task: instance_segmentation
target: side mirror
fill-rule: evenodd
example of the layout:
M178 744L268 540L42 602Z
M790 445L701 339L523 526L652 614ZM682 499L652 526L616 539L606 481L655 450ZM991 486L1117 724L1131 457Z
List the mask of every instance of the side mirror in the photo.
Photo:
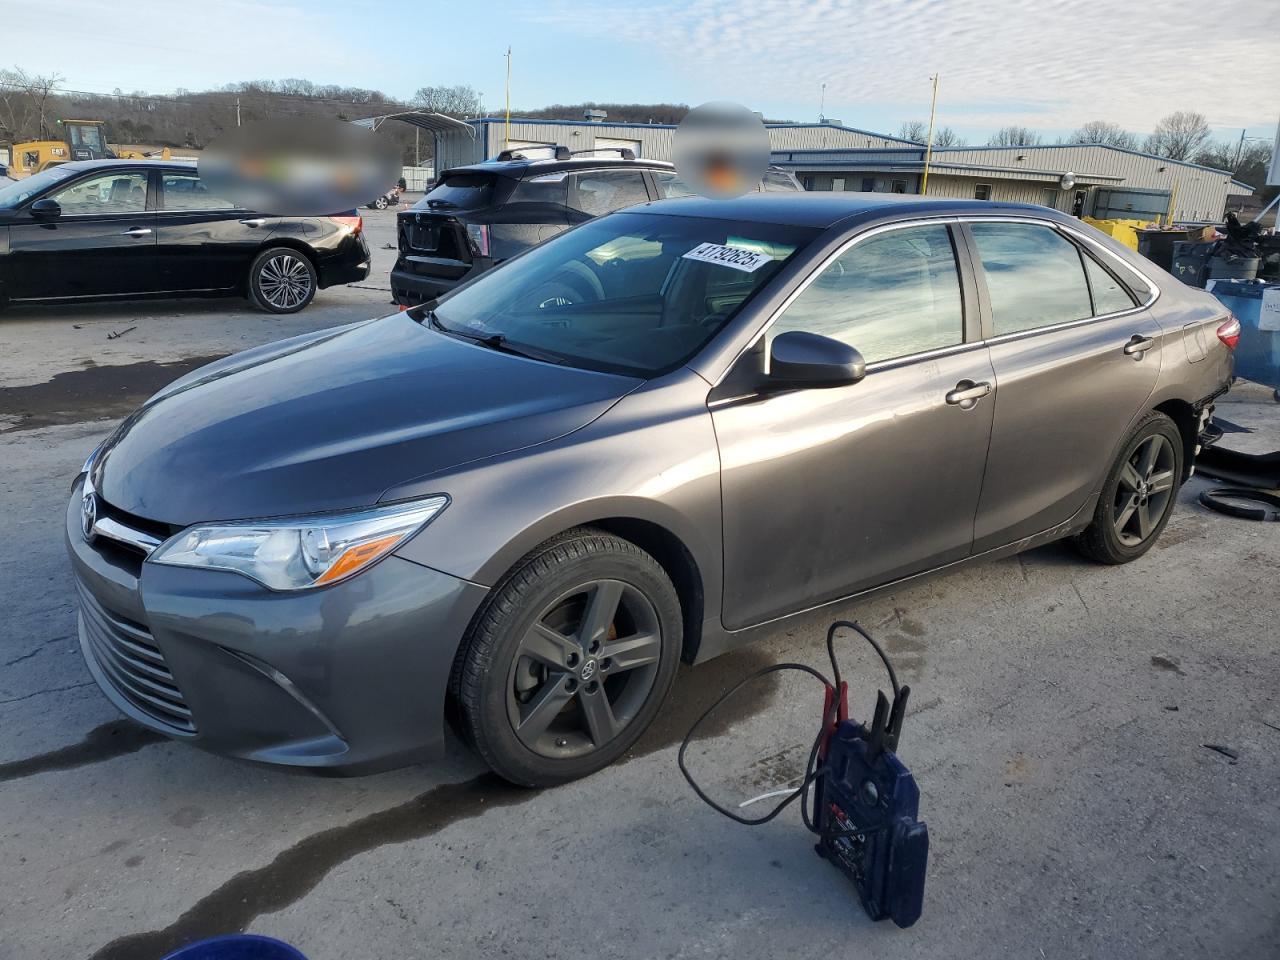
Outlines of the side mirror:
M837 387L857 383L865 377L865 361L858 350L840 341L804 331L790 331L778 335L772 342L770 353L770 372L765 383L769 390L781 390Z
M61 215L61 208L58 202L50 198L42 198L31 204L30 211L34 219L42 220L49 220L57 218Z

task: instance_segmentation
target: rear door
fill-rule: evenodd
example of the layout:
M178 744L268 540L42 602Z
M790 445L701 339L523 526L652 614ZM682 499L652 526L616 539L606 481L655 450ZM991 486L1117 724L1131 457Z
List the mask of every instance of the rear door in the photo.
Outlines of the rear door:
M279 218L260 216L238 207L233 202L210 193L195 170L163 170L158 172L159 188L157 211L157 259L160 288L166 291L227 290L245 281L252 259L273 231Z
M59 203L62 215L50 220L38 220L31 216L28 203L9 227L12 298L67 298L87 296L123 296L156 290L156 246L154 201L149 195L152 190L148 171L126 168L88 174L44 196Z
M1117 278L1106 254L1087 252L1088 247L1048 223L990 220L966 224L984 308L984 324L996 385L991 446L975 527L975 553L1043 532L1074 517L1101 482L1119 442L1151 395L1160 369L1162 330L1148 311Z

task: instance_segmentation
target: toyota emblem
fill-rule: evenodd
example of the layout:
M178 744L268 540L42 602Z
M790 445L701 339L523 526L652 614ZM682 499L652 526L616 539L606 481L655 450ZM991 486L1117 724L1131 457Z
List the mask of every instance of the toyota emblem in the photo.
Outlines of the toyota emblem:
M86 541L92 540L97 517L97 511L96 494L88 493L83 496L81 506L81 532Z
M583 681L589 681L594 676L597 667L597 663L595 659L588 659L582 666L580 674Z

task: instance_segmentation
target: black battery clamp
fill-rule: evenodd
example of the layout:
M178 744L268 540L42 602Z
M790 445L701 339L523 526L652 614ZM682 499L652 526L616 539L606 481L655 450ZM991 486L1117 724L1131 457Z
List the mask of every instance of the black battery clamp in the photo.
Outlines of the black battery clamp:
M826 642L833 675L832 680L806 664L780 662L749 675L725 693L692 725L677 754L679 769L698 797L722 815L744 825L761 825L772 820L798 798L803 822L819 838L814 848L852 881L863 907L871 920L891 919L898 927L910 927L921 915L928 849L928 826L918 819L919 791L912 775L896 755L910 687L900 686L890 660L876 641L857 622L835 621L828 630ZM751 682L769 674L791 670L808 674L824 684L822 723L811 747L801 783L786 793L768 813L749 818L723 806L707 795L688 770L685 755L700 726L720 707ZM852 629L869 643L886 666L893 694L892 701L879 689L870 726L849 719L847 682L842 678L833 644L840 628Z

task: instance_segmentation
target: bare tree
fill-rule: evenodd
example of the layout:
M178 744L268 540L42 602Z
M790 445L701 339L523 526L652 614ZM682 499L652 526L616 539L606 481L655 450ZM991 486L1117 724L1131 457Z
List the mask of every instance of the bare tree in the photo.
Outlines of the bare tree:
M1097 144L1133 150L1138 148L1137 137L1117 124L1100 120L1094 120L1086 123L1072 133L1066 142L1072 144Z
M0 70L0 107L4 108L0 119L0 125L10 131L9 135L16 139L34 138L47 139L49 135L48 111L55 89L65 78L55 72L45 75L29 74L19 66L12 69Z
M921 143L925 142L927 131L927 125L924 121L915 120L911 121L906 121L901 124L898 135L900 138Z
M477 116L481 111L481 99L479 93L469 85L458 85L454 86L430 86L421 88L415 93L412 101L415 106L421 109L439 113L463 116Z
M950 126L945 126L935 130L933 138L933 147L938 148L961 147L967 146L967 139L960 137Z
M1200 113L1189 111L1177 111L1162 118L1151 135L1145 140L1144 151L1174 160L1188 160L1206 144L1211 133L1206 118Z
M1041 144L1043 139L1040 134L1026 127L1014 125L1010 125L997 130L988 141L988 146L1035 146Z

